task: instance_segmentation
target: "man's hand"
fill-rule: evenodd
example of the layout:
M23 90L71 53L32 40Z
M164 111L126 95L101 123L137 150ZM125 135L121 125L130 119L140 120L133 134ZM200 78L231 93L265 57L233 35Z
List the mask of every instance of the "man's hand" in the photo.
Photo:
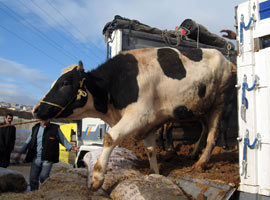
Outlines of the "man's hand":
M226 33L228 34L224 34L221 36L226 38L235 40L236 38L236 33L232 31L227 29L224 29L219 32L222 32Z
M21 153L17 153L14 158L15 162L18 163L19 163L19 162L21 158L22 153L21 155Z
M79 151L80 150L80 146L72 146L72 149L70 150Z

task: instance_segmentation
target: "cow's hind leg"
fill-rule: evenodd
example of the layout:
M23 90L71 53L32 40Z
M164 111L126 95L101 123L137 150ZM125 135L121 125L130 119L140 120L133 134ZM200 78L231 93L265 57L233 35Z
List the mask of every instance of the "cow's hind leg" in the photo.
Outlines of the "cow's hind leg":
M145 139L144 140L144 144L146 148L148 159L149 159L150 167L156 174L159 174L159 171L157 163L156 152L156 136L155 132L151 132L147 138Z
M165 146L163 134L164 132L164 123L157 131L158 136L159 134L158 141L158 145L161 149L162 147L162 150L165 150Z
M208 128L206 122L207 124L206 120L203 119L201 120L200 121L202 128L202 130L201 135L197 142L195 144L193 152L192 151L191 155L194 159L198 159L198 157L201 151L205 145L208 132Z
M218 109L214 109L210 114L208 121L208 125L209 131L207 139L207 144L205 149L199 160L194 164L194 169L200 171L204 169L205 169L207 163L210 159L211 153L214 147L215 147L216 141L218 137L219 133L219 124L222 112L222 110Z
M176 152L176 151L173 144L173 125L174 124L170 123L168 125L167 123L166 130L166 139L167 151L172 152Z

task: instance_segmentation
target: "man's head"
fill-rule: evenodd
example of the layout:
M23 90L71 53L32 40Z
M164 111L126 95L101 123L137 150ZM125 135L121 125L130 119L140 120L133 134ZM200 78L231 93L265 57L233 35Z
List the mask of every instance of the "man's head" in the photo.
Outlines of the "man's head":
M7 113L9 114L6 114L5 121L6 124L11 124L11 123L13 120L13 115L11 113Z
M41 120L40 123L42 127L46 127L49 123L49 120Z

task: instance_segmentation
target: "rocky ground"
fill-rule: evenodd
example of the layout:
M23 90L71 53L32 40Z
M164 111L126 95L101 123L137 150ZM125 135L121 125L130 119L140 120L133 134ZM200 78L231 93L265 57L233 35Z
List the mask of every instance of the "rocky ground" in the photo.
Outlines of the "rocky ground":
M158 149L158 161L161 175L167 176L172 173L197 178L216 181L222 183L229 184L237 187L240 181L238 167L238 150L236 141L234 141L229 143L229 149L226 150L217 145L213 151L211 159L205 171L199 172L192 170L192 165L197 161L190 157L190 154L193 149L194 144L187 142L173 142L176 149L176 153L168 152ZM82 169L72 170L65 167L59 167L61 168L54 169L50 178L45 181L40 190L26 193L4 193L0 194L0 199L14 200L21 199L83 199L111 199L111 197L99 191L98 193L94 193L88 190L87 185L87 176L86 169ZM150 174L149 163L141 141L137 142L131 139L122 142L121 146L126 148L134 152L140 160L140 165L137 170L144 175Z

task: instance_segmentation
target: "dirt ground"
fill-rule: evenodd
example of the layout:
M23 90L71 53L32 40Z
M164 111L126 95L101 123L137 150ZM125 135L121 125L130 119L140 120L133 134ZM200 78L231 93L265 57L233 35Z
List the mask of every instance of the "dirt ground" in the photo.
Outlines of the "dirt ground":
M157 151L158 155L157 156L160 173L165 176L169 175L172 172L179 175L187 176L204 179L210 180L214 180L220 182L233 185L238 186L240 181L238 166L239 166L238 161L238 151L237 141L230 141L228 145L229 147L228 149L224 149L220 146L216 146L213 151L209 162L206 169L202 172L199 172L192 169L193 164L198 160L193 158L190 155L194 147L194 144L190 142L186 142L174 141L174 146L177 153L169 152L162 150L158 146ZM143 145L143 141L136 141L129 138L129 142L123 141L121 144L121 146L133 151L142 161L142 165L143 167L139 170L144 174L150 173L149 164Z

